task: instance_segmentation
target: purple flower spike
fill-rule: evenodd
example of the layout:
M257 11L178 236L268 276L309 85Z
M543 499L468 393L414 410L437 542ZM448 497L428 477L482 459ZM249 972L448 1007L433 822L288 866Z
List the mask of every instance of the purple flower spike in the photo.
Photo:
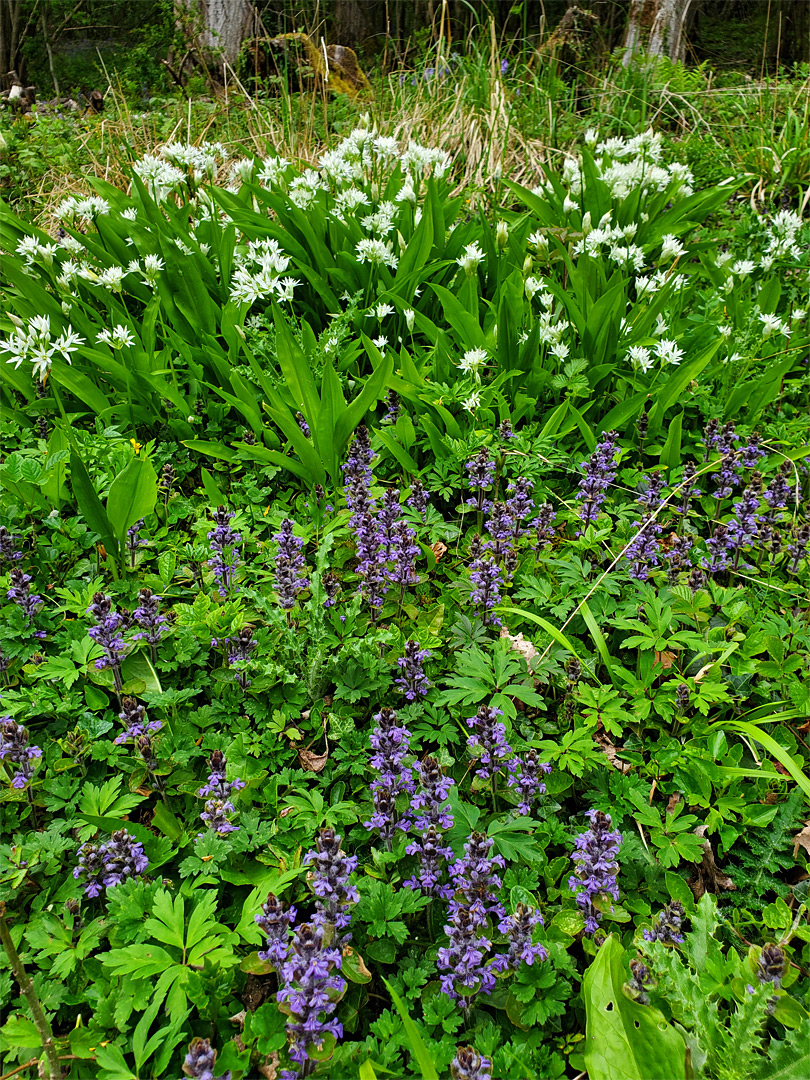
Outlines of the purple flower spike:
M213 569L215 578L219 583L218 591L221 598L226 598L234 583L235 571L240 561L238 546L241 542L241 535L230 528L230 522L235 516L234 512L227 511L223 505L211 513L215 528L206 534L213 554L207 564Z
M430 496L420 481L415 479L411 485L411 491L406 503L410 507L422 518L423 522L426 520L427 507Z
M684 937L681 931L685 913L684 909L679 901L673 901L665 907L654 921L652 929L643 930L643 936L646 941L660 941L665 944L678 944L683 943Z
M469 747L477 746L481 748L481 753L478 759L477 775L483 779L488 779L496 775L502 768L512 773L516 770L517 764L510 746L506 741L506 729L502 722L497 721L497 717L504 714L497 708L481 705L475 716L467 719L467 724L475 733L467 738L467 743Z
M536 961L545 961L548 957L548 951L541 945L532 944L532 935L535 927L544 923L539 912L522 904L518 904L513 914L501 920L498 929L509 937L509 951L504 959L501 968L516 971L522 962L530 966Z
M579 491L575 497L582 502L580 517L585 526L597 520L600 510L607 497L607 491L615 480L617 469L615 458L617 450L616 444L618 432L607 432L602 442L598 444L590 458L584 465L585 474L579 483Z
M19 725L8 716L0 718L0 761L8 760L11 765L16 766L12 780L12 786L16 789L25 789L33 778L34 770L31 761L41 757L42 751L38 746L29 745L29 734L26 728Z
M231 1074L229 1070L215 1079L214 1075L217 1052L212 1048L209 1039L195 1037L190 1044L182 1068L184 1075L195 1080L231 1080Z
M396 711L384 706L373 718L375 725L370 739L373 752L369 760L370 767L380 773L380 778L371 782L372 790L386 786L395 795L402 791L413 794L415 787L411 767L403 764L404 760L410 755L410 731L398 723Z
M78 864L72 873L75 879L85 878L85 894L91 898L100 895L101 891L118 885L128 878L142 874L148 866L149 862L142 845L123 829L113 833L109 841L99 845L91 844L83 844L78 850Z
M311 886L316 898L316 914L312 925L325 926L330 925L340 931L349 925L351 917L349 907L359 901L359 893L349 878L358 865L358 857L345 855L342 850L342 840L331 827L321 829L316 841L316 849L307 853L303 860L304 864L312 866ZM346 935L339 941L348 941L350 937Z
M550 543L555 534L555 526L556 514L553 507L550 503L543 503L538 508L536 517L532 523L535 531L536 541L536 551L540 551Z
M94 618L96 624L88 630L89 636L103 648L103 656L95 660L95 669L102 670L108 668L112 670L116 692L120 695L122 690L121 671L121 664L126 645L122 634L126 628L124 615L113 610L111 599L100 592L93 595L93 602L86 612Z
M420 889L432 896L447 899L454 893L450 886L441 883L443 866L454 857L451 849L443 844L441 833L451 828L454 820L447 801L449 790L454 783L452 778L444 776L437 760L432 757L428 757L417 766L420 789L412 799L412 812L420 812L413 823L413 831L422 835L420 839L414 839L406 848L407 853L418 857L420 865L419 874L404 882L404 886L411 889Z
M546 786L540 775L550 773L552 765L540 761L536 750L531 748L524 757L516 759L520 766L519 776L514 774L509 777L507 782L508 786L517 788L520 799L517 809L520 814L528 816L532 813L533 807L539 796L545 794Z
M289 931L296 918L296 910L294 906L287 907L274 894L269 893L267 899L262 905L261 913L253 918L266 937L266 948L258 953L259 959L271 962L278 968L289 957Z
M576 893L576 902L585 914L585 934L592 935L597 931L601 916L592 903L597 896L607 895L618 901L619 896L617 882L618 865L616 859L622 838L618 831L610 831L611 817L601 811L590 810L586 814L591 823L588 831L577 836L572 860L578 864L575 874L569 878L569 888Z
M425 697L431 685L424 673L422 665L431 655L429 650L421 650L416 642L410 640L405 643L405 655L396 661L401 674L394 681L409 702Z
M492 556L487 552L477 558L471 563L470 572L470 580L473 587L471 594L471 599L484 623L488 625L501 626L501 620L494 614L494 610L500 601L503 578L501 569Z
M12 535L6 527L2 526L0 529L0 561L5 562L12 562L20 560L23 554L17 547L18 537Z
M529 530L525 523L534 510L534 504L531 494L534 487L533 481L520 477L510 482L508 487L509 495L506 501L506 507L514 522L514 538L527 535Z
M19 606L30 623L43 603L41 596L37 594L31 594L30 587L33 578L21 570L14 568L9 571L9 579L12 585L7 591L7 598Z
M287 960L281 965L280 980L283 984L277 995L278 1001L287 1003L292 1016L285 1026L290 1042L289 1054L292 1060L302 1066L308 1066L307 1047L322 1048L324 1035L331 1034L338 1040L343 1034L342 1025L333 1016L339 999L346 987L346 982L340 974L342 955L340 948L325 944L325 930L323 925L313 923L302 925L296 929L291 943ZM297 1073L289 1072L287 1076L294 1077Z
M136 742L139 738L161 730L162 725L160 720L147 721L144 707L136 702L133 697L123 697L121 704L121 711L118 718L125 724L125 731L114 739L114 745L122 745L130 741Z
M494 482L496 469L495 462L491 459L489 451L483 447L475 457L466 463L466 467L468 474L468 484L475 497L466 500L466 505L473 507L480 513L489 510L492 502L486 498L486 493L492 486Z
M468 906L458 905L451 911L449 924L444 927L449 940L449 945L438 950L437 966L440 972L447 972L440 977L441 990L452 999L459 1000L465 1013L470 1014L474 997L480 994L490 994L495 985L495 969L491 961L486 961L487 954L491 949L491 941L484 936L486 917L479 905ZM462 997L460 990L466 991Z
M212 830L222 835L237 831L238 827L229 820L229 815L236 811L231 798L232 793L245 787L244 781L238 778L228 782L226 775L226 758L220 750L214 750L209 757L209 766L211 770L206 784L197 791L197 796L207 799L201 818Z
M458 906L476 907L482 912L499 920L506 919L506 913L497 895L502 886L502 880L495 870L504 868L505 862L501 856L492 856L491 851L494 845L493 839L481 833L473 832L465 845L463 857L455 861L449 868L455 891L450 907L451 915Z
M491 1074L492 1064L491 1060L478 1054L473 1047L459 1047L450 1067L452 1080L492 1080Z
M139 591L138 595L139 605L134 609L132 616L139 628L139 632L133 635L133 640L145 640L152 648L158 644L165 628L166 616L160 613L160 597L155 595L151 589L145 588Z
M280 531L273 537L278 545L276 560L276 587L282 609L289 610L294 607L299 594L309 586L309 580L306 575L306 566L304 557L301 552L305 542L302 538L296 537L293 532L294 524L291 519L285 519L282 523Z

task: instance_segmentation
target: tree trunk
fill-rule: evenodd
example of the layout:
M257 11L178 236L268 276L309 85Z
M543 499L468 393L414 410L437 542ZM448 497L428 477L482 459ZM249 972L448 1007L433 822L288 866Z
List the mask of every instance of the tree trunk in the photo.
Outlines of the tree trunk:
M383 0L334 0L330 36L332 43L357 50L369 45L373 39L384 37L386 30L386 6Z
M192 17L194 33L199 47L223 62L235 64L243 41L251 33L254 19L254 9L249 0L177 0L178 7L183 9L183 14Z
M777 14L778 49L780 62L810 62L810 3L806 0L780 0Z
M623 64L628 67L636 53L643 53L649 56L665 56L676 63L685 59L687 19L693 14L694 0L632 0L625 30Z

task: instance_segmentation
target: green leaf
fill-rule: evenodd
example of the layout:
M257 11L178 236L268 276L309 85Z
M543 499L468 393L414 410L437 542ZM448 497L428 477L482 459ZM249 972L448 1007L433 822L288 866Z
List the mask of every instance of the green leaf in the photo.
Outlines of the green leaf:
M157 500L157 476L150 462L136 455L112 482L107 501L107 517L119 544L123 547L127 531L133 524L153 511Z
M419 1070L419 1074L423 1080L439 1080L439 1074L435 1063L415 1024L411 1018L405 1005L389 982L383 977L383 982L388 990L394 1005L403 1023L408 1044Z
M686 1080L686 1047L682 1036L657 1009L630 1000L623 992L623 984L628 976L625 970L625 951L618 939L611 934L600 947L595 959L584 975L583 990L587 1018L585 1052L585 1064L590 1080Z
M681 449L682 427L684 413L681 412L671 420L666 441L660 455L660 463L671 470L675 469L680 465L681 457Z
M75 450L71 449L70 459L71 475L71 482L79 510L90 529L97 533L109 554L117 556L118 544L112 525L83 463Z

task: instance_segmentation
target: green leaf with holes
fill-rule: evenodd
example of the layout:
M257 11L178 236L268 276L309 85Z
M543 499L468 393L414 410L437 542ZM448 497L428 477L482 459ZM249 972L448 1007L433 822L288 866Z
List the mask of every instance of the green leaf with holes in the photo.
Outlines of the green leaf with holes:
M583 989L587 1015L585 1063L590 1080L684 1080L686 1067L686 1046L680 1033L666 1021L662 1013L653 1007L639 1004L623 994L623 984L630 975L626 965L626 953L619 940L611 934L599 949L597 956L585 975Z

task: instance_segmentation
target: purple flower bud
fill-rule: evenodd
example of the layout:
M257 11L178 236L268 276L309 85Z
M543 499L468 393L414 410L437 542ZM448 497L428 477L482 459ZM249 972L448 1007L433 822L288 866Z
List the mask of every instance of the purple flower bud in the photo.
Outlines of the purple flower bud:
M215 1079L214 1074L217 1052L212 1048L209 1039L195 1037L190 1044L182 1068L184 1075L195 1080L230 1080L232 1072L228 1071Z
M415 478L411 485L410 494L406 502L425 522L428 501L430 497L419 480Z
M17 548L18 537L12 535L5 526L0 526L0 561L5 562L13 562L22 558L23 552Z
M685 914L684 908L679 901L672 901L665 907L654 921L652 929L643 930L643 936L646 941L659 941L665 944L681 944L684 940L681 930Z
M480 1055L471 1047L459 1047L450 1067L452 1080L492 1080L491 1076L492 1062L487 1058Z
M482 833L473 832L464 846L464 855L450 864L449 871L455 891L450 907L451 914L456 907L477 905L478 910L498 920L503 920L507 917L502 904L498 897L498 892L502 886L502 880L495 870L504 868L505 862L502 856L491 856L494 840Z

